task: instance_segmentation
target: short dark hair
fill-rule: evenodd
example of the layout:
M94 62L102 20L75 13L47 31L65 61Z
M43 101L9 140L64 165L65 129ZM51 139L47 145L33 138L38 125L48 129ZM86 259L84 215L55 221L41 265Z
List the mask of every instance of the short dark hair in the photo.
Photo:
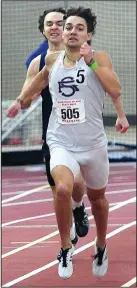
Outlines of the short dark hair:
M63 18L65 21L68 17L73 16L78 16L82 18L86 21L87 25L87 30L89 34L90 32L94 35L95 34L95 30L97 22L97 17L92 11L90 8L86 8L82 6L77 7L79 8L70 7L67 11Z
M47 14L49 14L51 12L58 12L63 14L64 16L66 14L66 10L64 8L60 7L56 8L50 9L44 11L42 15L39 16L38 23L38 28L43 35L44 25L44 20Z

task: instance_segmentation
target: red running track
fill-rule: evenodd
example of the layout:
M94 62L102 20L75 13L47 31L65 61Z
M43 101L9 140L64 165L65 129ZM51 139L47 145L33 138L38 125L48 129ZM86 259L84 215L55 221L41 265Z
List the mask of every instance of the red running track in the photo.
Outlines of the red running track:
M3 168L2 173L2 198L3 202L2 211L2 251L3 257L2 262L2 283L3 287L30 286L52 286L50 287L64 286L111 287L119 287L128 282L127 287L136 287L136 280L129 282L136 276L136 227L135 223L136 215L136 171L135 164L126 164L121 165L112 165L110 169L109 181L106 195L110 205L110 209L108 227L108 236L110 236L107 241L108 246L109 264L109 269L107 274L101 279L97 279L92 276L91 268L93 249L93 243L95 236L95 225L91 214L89 202L86 196L84 198L85 205L90 218L91 227L87 236L78 240L76 247L76 253L73 257L74 268L74 272L71 278L67 280L60 279L57 273L57 265L56 256L60 248L59 237L53 208L52 195L45 175L42 167L29 167ZM24 195L29 191L29 195ZM38 239L37 243L33 242Z

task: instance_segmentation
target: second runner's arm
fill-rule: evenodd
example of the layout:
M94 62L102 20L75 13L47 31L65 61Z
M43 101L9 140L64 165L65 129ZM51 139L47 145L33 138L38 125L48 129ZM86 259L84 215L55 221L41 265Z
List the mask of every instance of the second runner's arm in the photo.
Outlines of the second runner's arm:
M28 86L27 84L27 87L23 89L17 99L19 99L17 100L24 103L24 104L28 101L32 99L35 94L39 94L42 90L48 86L48 75L49 73L46 67L46 65L34 78Z

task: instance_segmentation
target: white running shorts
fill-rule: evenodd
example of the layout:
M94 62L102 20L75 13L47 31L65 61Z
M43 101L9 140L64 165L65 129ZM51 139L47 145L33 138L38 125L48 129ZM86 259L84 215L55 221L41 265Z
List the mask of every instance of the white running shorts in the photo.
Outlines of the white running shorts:
M72 172L75 178L81 170L82 175L86 185L88 188L97 189L105 188L108 182L109 168L109 163L107 149L107 145L106 145L99 148L88 151L80 152L72 152L60 147L53 148L50 152L51 157L50 160L50 170L52 171L55 167L59 165L63 165L69 168Z

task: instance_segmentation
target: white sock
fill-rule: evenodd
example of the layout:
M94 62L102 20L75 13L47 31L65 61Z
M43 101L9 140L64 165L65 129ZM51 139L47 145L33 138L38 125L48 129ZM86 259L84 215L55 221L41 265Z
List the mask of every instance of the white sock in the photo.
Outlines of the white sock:
M70 228L70 239L72 240L76 237L75 224L73 223Z
M79 202L74 201L72 197L72 206L73 210L78 207L82 206L83 200L82 200Z

